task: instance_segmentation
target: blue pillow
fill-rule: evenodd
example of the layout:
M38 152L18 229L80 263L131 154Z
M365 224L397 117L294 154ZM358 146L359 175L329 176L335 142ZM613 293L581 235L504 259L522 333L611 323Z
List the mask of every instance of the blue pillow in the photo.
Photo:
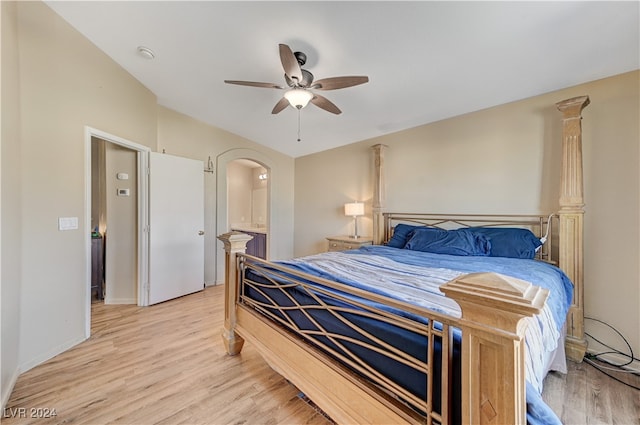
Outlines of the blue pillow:
M534 235L530 230L522 228L477 227L473 227L468 229L475 234L484 236L489 239L491 245L490 256L497 257L504 257L528 259L534 259L537 250L542 244L539 238Z
M446 230L429 228L420 228L412 231L404 249L442 254L446 254L464 256L488 256L492 245L485 236L473 233L467 229Z
M403 224L397 224L394 228L392 237L387 243L386 245L391 247L398 248L403 248L405 245L409 237L409 233L418 228L427 228L424 226L413 225Z

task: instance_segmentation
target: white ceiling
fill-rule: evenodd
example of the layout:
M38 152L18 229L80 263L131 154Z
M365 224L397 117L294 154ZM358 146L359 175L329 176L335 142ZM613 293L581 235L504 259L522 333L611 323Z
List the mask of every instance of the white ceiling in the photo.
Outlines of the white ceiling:
M289 155L297 157L416 126L640 68L639 1L616 2L437 2L287 1L283 2L161 1L49 1L48 5L155 94L160 104ZM344 111L337 116L309 104L300 114L302 141L297 142L297 111L291 107L274 116L270 111L283 94L282 90L227 85L222 80L229 79L284 83L277 44L288 44L292 50L305 52L308 58L304 68L312 72L316 79L347 75L369 75L369 84L321 93ZM146 60L137 54L137 46L145 46L155 51L156 59Z

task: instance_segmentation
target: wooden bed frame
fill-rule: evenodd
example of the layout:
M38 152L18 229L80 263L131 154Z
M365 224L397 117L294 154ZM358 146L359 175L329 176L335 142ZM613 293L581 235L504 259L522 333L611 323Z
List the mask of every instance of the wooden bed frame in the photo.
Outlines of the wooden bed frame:
M462 276L443 285L440 290L460 305L463 315L459 318L449 318L419 308L403 306L449 326L462 330L462 423L526 423L524 347L525 318L539 313L548 295L547 291L526 282L493 273L477 273ZM444 405L442 413L420 415L393 396L393 390L381 390L336 361L325 353L241 301L240 287L247 259L255 264L274 265L243 254L250 236L239 232L231 232L219 236L225 247L226 286L225 317L223 337L229 355L239 354L245 339L253 344L273 369L294 384L337 423L448 423L450 417ZM590 103L587 95L556 103L557 108L563 113L562 170L559 210L558 265L574 283L574 296L567 319L566 354L570 360L581 361L586 350L583 308L583 191L581 137L581 111ZM382 244L389 236L389 220L426 215L420 214L402 215L384 214L384 145L374 145L375 171L373 202L373 222L374 244ZM301 281L310 280L329 286L339 284L295 272ZM514 216L479 216L484 220L511 220ZM379 302L394 303L379 296L363 295ZM450 390L446 380L442 378L443 398ZM430 410L430 401L425 401L424 410Z

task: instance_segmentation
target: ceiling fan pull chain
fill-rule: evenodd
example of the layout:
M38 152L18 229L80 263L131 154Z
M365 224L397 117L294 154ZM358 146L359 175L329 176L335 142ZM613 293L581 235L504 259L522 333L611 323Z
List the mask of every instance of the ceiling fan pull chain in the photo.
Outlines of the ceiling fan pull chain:
M299 142L301 141L300 132L300 114L301 108L299 108L297 109L298 113L298 136L297 141Z

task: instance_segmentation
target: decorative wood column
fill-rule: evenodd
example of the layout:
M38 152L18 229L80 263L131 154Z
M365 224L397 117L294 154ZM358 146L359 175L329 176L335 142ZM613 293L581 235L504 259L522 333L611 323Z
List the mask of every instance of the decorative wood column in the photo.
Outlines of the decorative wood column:
M560 233L559 248L559 266L574 283L574 291L572 303L568 314L567 323L566 353L568 358L574 361L581 362L586 351L587 345L584 333L584 287L583 264L583 227L584 207L583 188L581 112L590 102L588 95L565 100L555 105L563 114L562 167L559 219Z
M440 287L446 296L456 301L461 306L462 316L458 325L462 332L462 403L463 409L462 424L526 424L525 344L524 337L527 324L521 319L540 313L548 296L548 291L525 281L495 273L474 273L461 276Z
M371 147L374 152L374 176L372 209L373 215L373 244L379 245L383 242L384 234L384 221L383 217L385 198L385 185L384 160L384 156L387 146L382 144L378 144Z
M225 251L225 313L224 326L222 334L223 341L228 354L233 355L239 354L242 348L244 342L243 338L236 334L235 330L236 322L236 305L239 297L238 276L238 271L236 265L236 254L245 252L247 242L252 239L252 236L239 232L232 231L218 236L218 239L223 242Z

